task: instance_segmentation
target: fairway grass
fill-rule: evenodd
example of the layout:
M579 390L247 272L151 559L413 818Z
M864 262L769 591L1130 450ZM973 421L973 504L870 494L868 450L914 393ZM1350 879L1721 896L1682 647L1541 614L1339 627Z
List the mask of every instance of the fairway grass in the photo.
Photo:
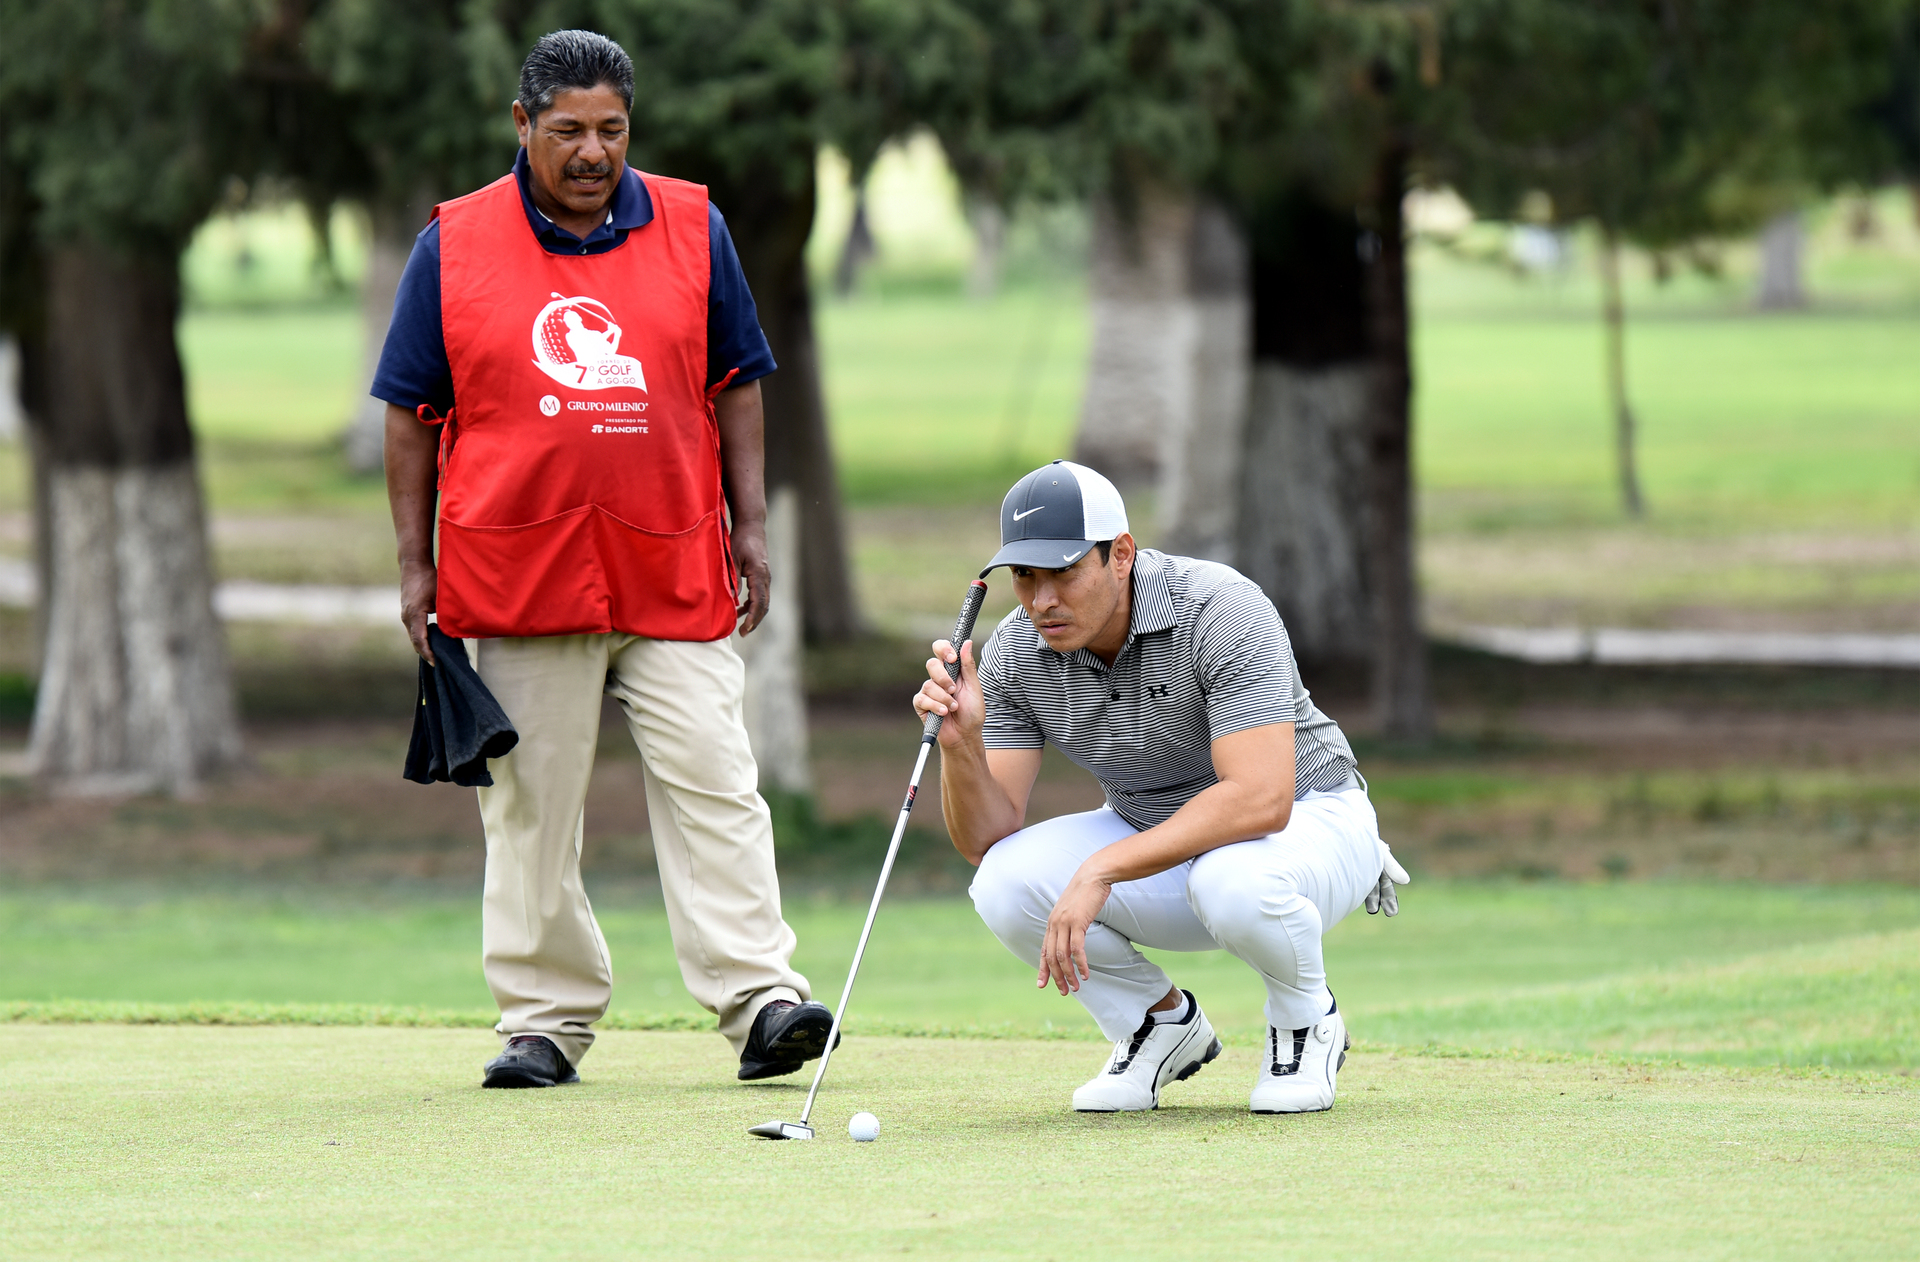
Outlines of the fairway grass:
M1867 936L1758 955L1715 967L1659 969L1571 985L1529 987L1488 998L1456 997L1383 1006L1340 982L1350 1029L1363 1046L1474 1055L1519 1053L1602 1054L1694 1064L1911 1070L1920 1066L1920 930ZM356 1003L53 1001L0 1001L0 1024L489 1028L496 1014L485 1008L448 1009ZM1075 1007L1055 1015L1080 1019L977 1022L903 1019L882 995L879 1014L865 992L848 1020L849 1034L880 1037L1098 1040L1098 1033ZM1156 951L1179 979L1204 996L1210 1016L1226 1044L1257 1048L1266 1036L1257 984L1224 955L1203 956L1194 968ZM625 1009L610 1013L597 1028L626 1031L693 1031L714 1029L712 1017L693 1011L648 1012Z
M1734 1065L1920 1069L1920 892L1899 887L1419 882L1405 890L1400 918L1349 916L1327 936L1328 977L1362 1045L1621 1055ZM0 1022L488 1026L494 1013L478 969L478 900L466 898L278 891L69 893L50 888L0 898ZM1031 971L998 945L964 898L894 900L882 907L848 1024L855 1035L1098 1040L1080 1004L1034 988ZM615 966L614 1007L604 1028L642 1030L712 1028L680 984L658 896L610 891L595 901ZM1180 984L1195 991L1227 1043L1251 1048L1265 1037L1263 985L1248 966L1222 952L1149 952ZM791 899L785 910L800 942L794 961L825 1000L837 1000L865 907L853 901Z
M1761 954L1732 963L1700 969L1665 969L1577 985L1539 988L1493 999L1410 1005L1371 1013L1366 1032L1373 1041L1461 1047L1619 1053L1700 1063L1897 1068L1906 1071L1920 1065L1920 931L1867 936Z
M746 1125L799 1114L805 1080L739 1085L726 1044L713 1034L606 1034L585 1063L582 1085L543 1092L482 1092L476 1071L495 1043L484 1031L13 1025L0 1028L8 1242L15 1253L72 1258L493 1258L708 1257L1231 1258L1310 1249L1330 1258L1887 1258L1909 1252L1920 1180L1920 1086L1907 1079L1626 1065L1576 1060L1462 1059L1356 1052L1342 1076L1340 1103L1330 1114L1259 1119L1244 1112L1257 1053L1234 1048L1146 1115L1078 1116L1066 1099L1099 1059L1086 1044L865 1039L846 1044L815 1114L819 1140L775 1145L748 1139ZM858 1146L843 1129L856 1109L881 1117L881 1140Z

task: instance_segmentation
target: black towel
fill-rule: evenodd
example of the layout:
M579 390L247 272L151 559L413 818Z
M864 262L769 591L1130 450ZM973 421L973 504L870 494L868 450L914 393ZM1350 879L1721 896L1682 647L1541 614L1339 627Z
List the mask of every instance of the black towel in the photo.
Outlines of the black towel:
M493 785L485 760L506 755L519 739L509 720L476 673L467 656L464 645L430 623L427 636L439 669L419 661L419 698L403 777L419 783L450 782L466 787Z

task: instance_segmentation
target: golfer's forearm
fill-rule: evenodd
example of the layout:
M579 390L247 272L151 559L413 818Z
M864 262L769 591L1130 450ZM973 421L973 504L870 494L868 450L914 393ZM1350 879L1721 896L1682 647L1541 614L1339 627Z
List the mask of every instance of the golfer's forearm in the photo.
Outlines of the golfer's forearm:
M387 404L384 444L385 473L400 562L404 565L434 564L433 540L438 474L439 426L422 424L411 412L399 406Z
M721 392L714 402L719 435L724 487L734 531L746 526L764 528L766 513L764 433L764 410L760 383L756 381Z
M956 851L976 867L993 844L1019 830L1024 813L996 779L987 764L984 748L976 743L941 751L941 789L943 814Z
M1087 874L1111 884L1141 879L1164 871L1210 850L1283 830L1291 815L1291 801L1275 808L1270 791L1222 781L1193 798L1165 823L1107 846L1086 859Z

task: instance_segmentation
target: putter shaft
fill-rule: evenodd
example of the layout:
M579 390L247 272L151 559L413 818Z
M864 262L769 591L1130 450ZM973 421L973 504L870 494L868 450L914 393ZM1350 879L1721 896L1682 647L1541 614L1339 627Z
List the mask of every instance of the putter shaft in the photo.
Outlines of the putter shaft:
M800 1118L800 1125L807 1126L814 1102L839 1036L844 1016L877 913L913 807L932 745L924 741L920 746L906 797L897 819L865 922L856 947L847 981L842 993L827 1040Z
M808 1126L812 1108L838 1039L850 997L872 929L914 805L928 759L943 722L940 715L929 715L925 721L920 746L905 798L896 821L880 874L831 1028L798 1124ZM977 579L970 584L950 641L957 654L972 633L987 590L985 580ZM956 681L961 673L956 655L956 661L947 665L948 676Z

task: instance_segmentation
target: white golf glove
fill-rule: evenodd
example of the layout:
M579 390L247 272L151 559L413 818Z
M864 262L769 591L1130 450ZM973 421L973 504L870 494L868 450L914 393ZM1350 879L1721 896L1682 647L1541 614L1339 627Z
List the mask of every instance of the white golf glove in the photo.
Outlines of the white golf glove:
M1379 844L1382 863L1382 869L1376 888L1368 894L1365 900L1365 906L1369 915L1377 914L1383 910L1388 917L1397 916L1399 908L1395 884L1403 885L1410 882L1410 876L1394 857L1388 845L1382 840Z

